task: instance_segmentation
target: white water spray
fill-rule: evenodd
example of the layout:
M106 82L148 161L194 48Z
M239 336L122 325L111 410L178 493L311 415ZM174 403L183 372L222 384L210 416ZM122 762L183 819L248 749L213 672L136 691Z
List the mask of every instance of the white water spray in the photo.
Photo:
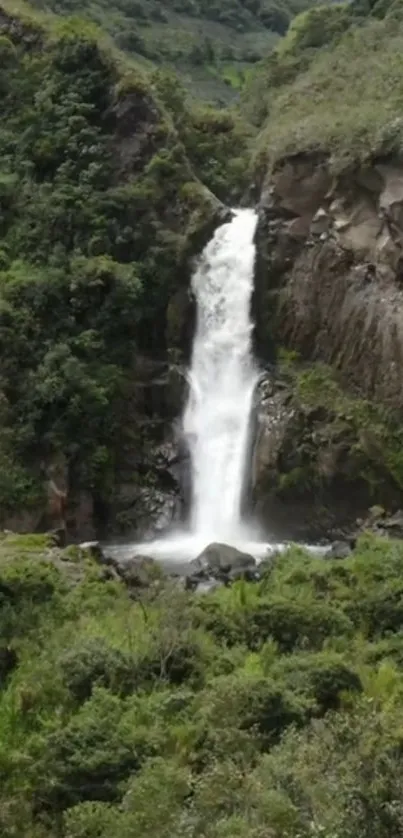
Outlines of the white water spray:
M241 503L247 457L250 418L254 391L258 375L252 358L251 345L252 324L250 315L255 249L253 240L258 216L251 210L237 211L233 219L219 228L204 251L192 280L192 287L197 303L197 323L190 374L190 393L183 420L183 430L188 439L192 468L192 483L191 532L196 539L206 542L219 541L234 543L244 539L246 534L241 518Z

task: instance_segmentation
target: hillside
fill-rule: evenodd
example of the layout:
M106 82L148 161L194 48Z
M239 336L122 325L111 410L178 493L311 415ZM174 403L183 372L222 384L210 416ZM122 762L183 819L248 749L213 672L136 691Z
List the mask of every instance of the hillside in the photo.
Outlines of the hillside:
M359 161L399 151L401 146L400 106L402 93L401 52L403 32L403 9L400 3L385 2L363 11L359 4L341 4L312 8L294 20L286 36L274 51L259 65L244 93L244 112L260 130L254 157L255 170L263 171L266 164L272 165L287 154L318 151L331 155L334 167L340 170Z
M49 525L46 510L58 507L66 495L70 527L91 536L95 516L106 522L111 503L125 518L118 496L124 482L124 509L136 507L135 520L140 520L138 491L158 486L159 473L149 461L150 440L161 443L161 425L178 410L166 368L168 352L180 354L188 344L190 323L187 285L191 260L226 211L216 196L242 188L244 136L229 113L217 114L210 109L187 110L176 83L162 73L152 78L131 65L81 22L34 17L26 6L16 18L12 4L0 6L0 94L2 117L0 136L0 343L1 349L0 520L28 529Z
M301 537L316 522L361 513L360 504L369 502L400 506L403 487L400 431L403 390L400 371L403 346L402 248L403 244L403 141L401 107L403 92L403 28L401 3L376 3L316 7L297 17L275 51L260 65L243 96L243 113L256 127L251 166L252 192L259 204L258 255L255 312L260 353L270 360L284 352L288 365L299 368L308 390L300 402L295 379L289 395L294 411L279 392L268 399L262 423L267 425L257 467L260 483L258 503L264 508L263 519L291 519ZM288 516L280 507L288 503Z
M265 55L281 34L285 32L293 15L313 4L308 0L215 0L112 0L93 0L87 7L74 0L32 0L34 7L61 15L78 15L96 23L112 36L117 46L147 65L154 64L167 66L179 73L184 83L197 98L222 103L230 102L241 86L244 77L258 60Z
M191 103L176 76L157 64L166 59L196 82L189 51L202 42L202 81L212 71L203 32L243 44L230 69L245 65L245 41L253 33L272 40L272 7L235 1L208 6L179 0L175 9L157 0L119 7L92 2L83 21L24 4L0 0L0 675L0 838L403 838L403 512L403 484L403 122L403 17L399 0L313 8L295 19L283 40L250 74L239 111ZM259 213L254 297L255 343L263 373L256 389L251 477L253 501L272 540L283 524L285 539L338 536L325 554L293 545L272 553L258 567L253 557L215 546L214 575L201 559L171 575L151 559L110 551L92 539L125 533L133 540L161 533L184 510L177 470L184 464L174 424L183 406L195 311L188 284L195 257L236 202L256 204ZM134 10L133 39L150 37L149 55L123 42ZM121 52L93 23L100 22L131 55ZM172 56L187 20L192 37Z

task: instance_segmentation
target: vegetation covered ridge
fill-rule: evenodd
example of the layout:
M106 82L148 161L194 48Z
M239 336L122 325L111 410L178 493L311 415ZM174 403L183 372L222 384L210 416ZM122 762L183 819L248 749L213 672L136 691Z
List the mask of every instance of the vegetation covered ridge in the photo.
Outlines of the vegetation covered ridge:
M155 356L164 357L168 348L166 312L177 291L187 282L189 258L209 236L223 209L213 192L225 199L227 188L237 191L243 182L245 137L233 116L206 108L189 110L171 76L159 72L152 76L128 63L79 20L38 19L25 5L15 14L14 4L0 3L0 98L2 114L0 148L0 516L33 510L30 527L40 526L43 507L43 471L57 461L69 486L89 491L101 504L113 495L118 456L128 424L125 420L127 403L137 400L131 389L136 358L151 349ZM135 441L140 454L144 443L141 436ZM180 344L180 337L171 336L171 344Z
M402 143L401 103L403 79L401 55L403 40L402 8L400 2L321 5L304 12L294 19L286 35L252 75L244 95L244 112L262 130L256 144L255 170L271 165L284 155L309 151L324 151L328 154L336 171L377 156L400 152Z
M194 95L210 100L225 102L236 92L242 83L244 76L257 60L264 56L280 34L285 32L292 17L310 4L305 0L196 0L118 0L108 3L103 0L96 0L85 7L73 0L31 0L35 9L51 11L61 16L78 15L96 24L111 35L118 47L134 56L146 66L167 65L179 73Z

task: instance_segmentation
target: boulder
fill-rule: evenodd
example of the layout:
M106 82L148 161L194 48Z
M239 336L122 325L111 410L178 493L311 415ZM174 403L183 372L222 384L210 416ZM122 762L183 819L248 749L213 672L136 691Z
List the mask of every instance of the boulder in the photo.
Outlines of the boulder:
M147 588L160 579L164 574L162 567L153 558L146 556L137 555L129 559L115 560L114 565L119 575L130 589Z
M341 541L335 541L330 547L324 554L324 559L344 559L349 557L352 552L352 547L349 542Z
M358 534L362 532L369 531L373 532L377 535L388 536L392 538L403 539L403 511L399 510L391 515L386 513L382 507L376 506L370 509L366 518L357 520Z
M190 563L190 576L199 580L209 578L230 581L240 578L245 578L250 579L255 578L256 568L256 561L254 557L235 548L229 545L221 543L213 543L207 546L200 555Z
M103 554L102 549L98 541L90 541L86 542L79 543L79 550L89 557L100 563L104 563L104 558Z
M403 511L400 510L390 517L386 517L379 525L389 535L394 538L403 539Z

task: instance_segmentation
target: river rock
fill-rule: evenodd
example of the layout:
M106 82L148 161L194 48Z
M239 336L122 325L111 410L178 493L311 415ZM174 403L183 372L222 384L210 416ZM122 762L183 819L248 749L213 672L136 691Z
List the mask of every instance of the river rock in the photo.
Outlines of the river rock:
M403 537L403 511L399 509L393 516L387 517L378 524L378 528L379 527L392 537L402 539Z
M335 541L330 547L324 554L324 559L344 559L349 557L352 552L352 547L350 543L346 541Z
M251 579L255 577L256 569L256 561L254 557L235 548L229 545L220 543L212 543L195 559L190 564L190 576L199 580L211 577L217 579L229 581L233 581L238 578L246 578Z
M363 519L357 519L357 535L363 532L369 531L381 536L387 536L392 538L403 539L403 511L399 510L392 514L388 514L381 506L375 506L370 509L367 516Z
M119 575L129 588L133 589L140 588L148 588L155 582L161 579L164 574L162 567L153 558L146 556L137 555L132 558L120 561L115 560L115 567Z
M104 563L104 558L101 546L99 541L90 541L86 542L79 543L79 548L81 552L100 563Z

